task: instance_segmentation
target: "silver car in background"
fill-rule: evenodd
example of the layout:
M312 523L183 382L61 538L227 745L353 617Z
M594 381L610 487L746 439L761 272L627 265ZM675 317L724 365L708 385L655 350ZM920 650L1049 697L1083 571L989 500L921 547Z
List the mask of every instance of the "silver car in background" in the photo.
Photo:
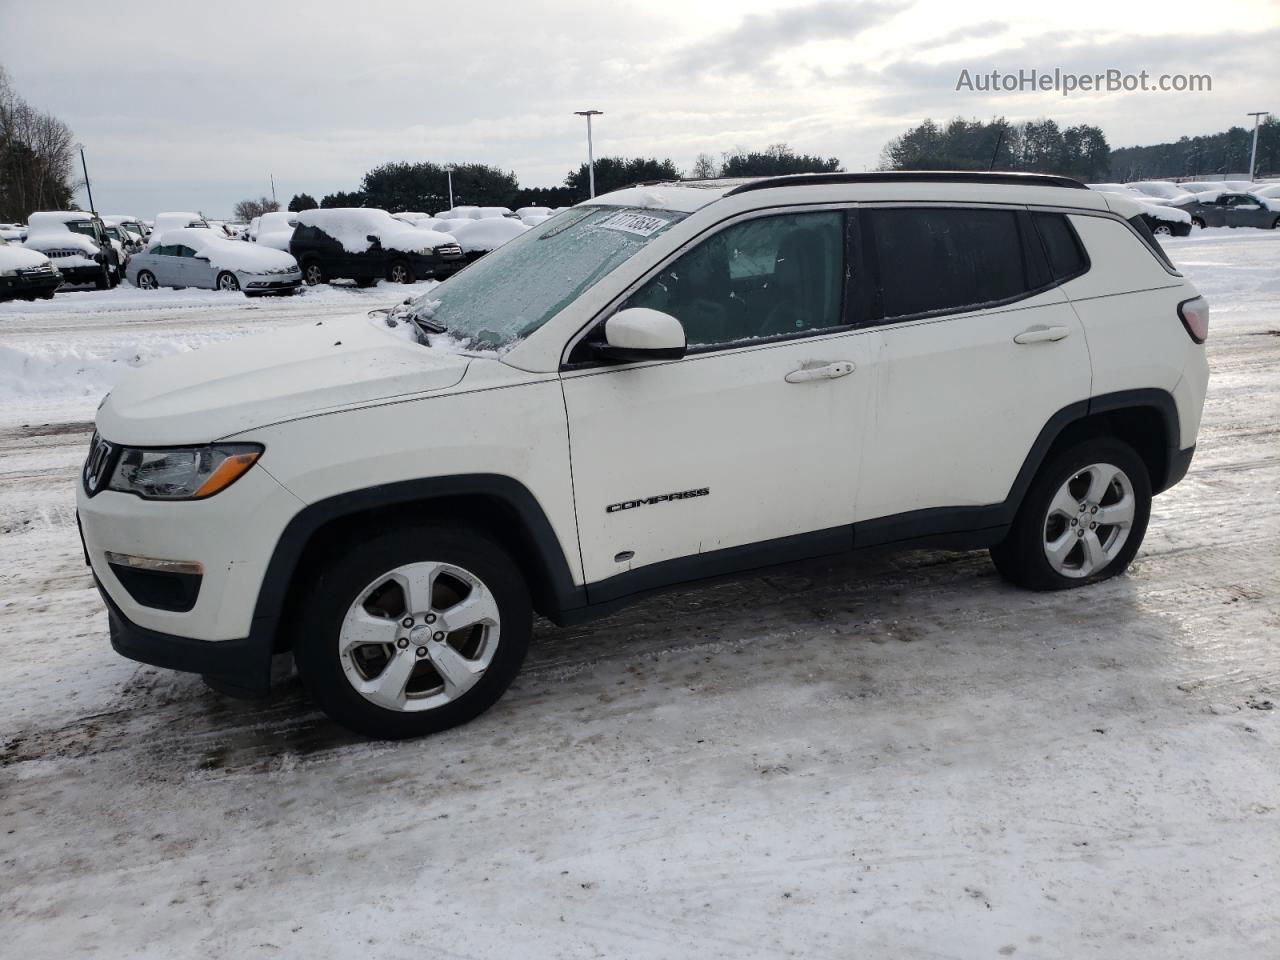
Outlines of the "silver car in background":
M294 257L277 250L226 239L206 228L186 228L168 231L154 239L147 249L131 258L127 271L128 280L139 289L155 289L161 287L191 287L244 292L247 296L271 294L294 294L302 282L302 276Z

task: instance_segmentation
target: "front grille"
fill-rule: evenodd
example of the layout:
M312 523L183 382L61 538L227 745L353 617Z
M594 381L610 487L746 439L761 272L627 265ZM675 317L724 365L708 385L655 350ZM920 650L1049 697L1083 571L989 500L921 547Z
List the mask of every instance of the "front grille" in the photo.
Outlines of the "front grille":
M42 251L45 255L51 259L58 259L74 257L83 257L87 259L91 259L84 251L77 249L52 249L50 250Z
M104 439L95 431L91 441L90 451L83 468L82 479L87 495L91 497L102 490L105 486L112 470L119 448Z
M459 258L464 255L459 245L453 244L440 246L436 248L436 253L443 258Z

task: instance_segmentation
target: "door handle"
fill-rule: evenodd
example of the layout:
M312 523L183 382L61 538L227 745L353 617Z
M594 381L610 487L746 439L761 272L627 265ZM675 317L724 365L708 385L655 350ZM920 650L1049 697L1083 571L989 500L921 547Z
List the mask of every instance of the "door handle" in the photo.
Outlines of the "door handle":
M1070 329L1065 326L1051 326L1037 325L1031 327L1012 338L1016 344L1028 344L1042 342L1055 342L1066 338L1070 333Z
M804 366L787 374L785 380L789 383L799 383L823 380L835 379L846 376L854 372L855 366L851 361L840 361L820 366Z

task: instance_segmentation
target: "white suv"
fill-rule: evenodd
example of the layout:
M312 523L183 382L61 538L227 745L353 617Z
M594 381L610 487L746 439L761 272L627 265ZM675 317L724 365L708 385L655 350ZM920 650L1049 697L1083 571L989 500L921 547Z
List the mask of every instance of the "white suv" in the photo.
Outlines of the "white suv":
M656 589L773 564L889 544L987 548L1004 577L1034 590L1079 586L1123 572L1141 545L1153 497L1183 477L1194 451L1207 380L1207 306L1157 246L1133 202L1056 176L876 173L650 185L620 190L558 214L419 298L385 312L245 338L147 366L104 399L78 499L85 549L109 609L112 645L134 660L202 673L215 688L249 695L268 689L272 654L290 650L312 695L337 721L374 737L408 737L474 718L502 695L524 659L535 611L562 625L583 621Z

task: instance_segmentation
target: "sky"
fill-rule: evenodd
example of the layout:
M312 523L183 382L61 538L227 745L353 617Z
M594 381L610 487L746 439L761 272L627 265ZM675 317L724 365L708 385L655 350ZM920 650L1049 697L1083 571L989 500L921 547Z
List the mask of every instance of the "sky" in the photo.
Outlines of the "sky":
M1152 143L1249 124L1248 110L1280 110L1280 6L1275 0L1227 0L1201 5L1093 0L1047 5L1015 0L882 0L797 2L649 0L643 4L541 0L439 4L420 0L192 2L0 0L0 60L21 96L66 121L86 150L98 210L149 217L161 210L191 210L226 217L237 200L271 193L270 176L282 205L294 194L356 189L365 170L385 161L485 162L514 171L524 186L553 186L586 158L585 124L573 110L602 109L594 124L596 155L669 157L687 171L698 155L786 142L798 151L838 157L848 170L874 169L886 141L927 117L1036 119L1099 125L1113 147ZM960 74L1046 70L1209 74L1212 91L1083 93L957 91Z

